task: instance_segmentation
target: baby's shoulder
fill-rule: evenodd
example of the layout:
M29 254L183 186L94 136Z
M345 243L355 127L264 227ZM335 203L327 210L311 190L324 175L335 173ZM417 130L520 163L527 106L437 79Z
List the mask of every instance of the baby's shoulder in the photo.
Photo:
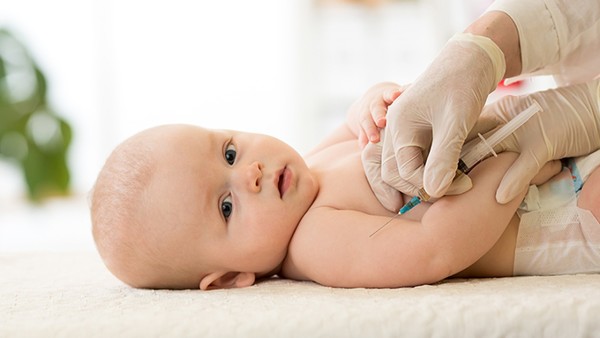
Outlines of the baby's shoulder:
M298 225L288 246L287 253L282 265L281 271L282 277L298 280L313 280L309 271L314 270L313 264L318 257L321 256L324 248L323 241L326 234L320 233L319 228L328 217L335 217L332 213L332 209L325 207L311 207L306 213Z
M330 285L346 271L349 266L353 266L353 256L360 252L365 250L365 246L370 245L368 240L369 236L379 226L390 219L389 214L370 214L362 210L350 209L338 209L334 207L323 205L309 209L300 222L289 244L287 255L282 266L282 275L287 278L302 280L310 280Z
M341 255L340 246L344 243L351 245L351 234L343 229L341 225L344 221L343 219L348 210L340 210L330 207L323 206L309 209L299 224L288 246L287 255L283 262L280 273L282 277L297 280L308 280L323 283L332 274L337 275L340 267L344 265Z

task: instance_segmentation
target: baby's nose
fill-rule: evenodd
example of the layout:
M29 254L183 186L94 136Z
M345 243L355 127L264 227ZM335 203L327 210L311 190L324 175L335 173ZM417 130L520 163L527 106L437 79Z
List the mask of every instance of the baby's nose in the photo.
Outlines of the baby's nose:
M260 192L261 190L262 169L263 165L256 161L248 165L240 168L240 169L236 176L238 176L238 181L242 186L252 192Z

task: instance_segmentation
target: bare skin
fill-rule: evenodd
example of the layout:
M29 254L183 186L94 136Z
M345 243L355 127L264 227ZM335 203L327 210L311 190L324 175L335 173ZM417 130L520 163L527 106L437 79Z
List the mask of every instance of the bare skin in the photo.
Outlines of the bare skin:
M484 161L471 174L474 184L473 190L462 195L445 197L432 204L422 204L407 214L396 218L381 232L369 239L371 233L394 215L386 210L377 202L366 181L360 160L360 150L353 135L342 127L332 138L337 141L325 140L326 147L313 152L306 159L309 167L318 178L320 190L315 201L297 228L282 266L281 274L292 279L313 280L323 284L344 287L363 286L393 287L431 283L451 276L472 277L512 275L514 252L518 223L515 212L524 194L520 198L505 205L496 204L494 193L504 172L515 158L515 154L506 154Z
M118 254L120 246L109 238L102 256L112 272L128 284L139 287L212 289L250 286L258 278L279 275L286 278L312 281L332 287L401 287L433 283L449 277L496 277L512 275L518 220L514 215L526 192L506 204L496 203L495 192L505 172L516 158L516 153L503 153L482 162L470 172L474 188L460 195L443 197L431 204L423 203L404 215L397 217L381 205L368 184L361 162L361 151L356 134L344 124L305 159L279 140L262 135L175 125L150 130L137 136L153 147L156 167L142 198L140 214L145 221L134 227L123 227L124 235L137 241L128 244L141 252L136 256ZM590 210L597 218L600 213L600 171L596 170L586 183L580 197L580 207ZM555 174L558 167L547 166L542 182ZM370 238L372 233L389 220L389 226ZM133 269L126 264L136 259Z
M112 222L95 224L95 239L108 268L122 280L135 287L212 289L250 286L258 279L276 274L290 279L309 280L332 287L401 287L433 283L449 277L499 277L512 275L515 247L519 221L515 213L525 194L525 189L505 205L497 203L495 195L502 178L517 157L516 153L504 153L481 162L469 174L474 186L463 194L443 197L432 203L423 203L404 215L398 217L381 204L371 189L362 166L358 119L349 119L306 156L302 157L288 145L270 136L226 130L214 130L184 125L172 125L153 128L135 136L121 147L114 161L107 161L108 168L141 151L150 173L141 183L144 187L134 201L139 202L128 218L117 223ZM579 197L580 207L590 210L597 218L600 213L600 174L593 173ZM546 165L532 183L541 184L560 171L559 160ZM115 173L100 176L95 192L109 197ZM375 95L366 101L386 101L386 88L397 89L392 85L375 86ZM384 230L371 237L372 233L389 222Z
M465 194L445 197L432 204L423 203L405 215L396 218L382 231L370 239L368 235L394 215L382 209L369 189L360 162L360 151L355 142L341 142L317 152L307 158L308 165L318 177L321 188L314 203L300 223L292 239L281 273L285 278L313 280L323 284L346 287L359 286L385 286L394 287L429 283L448 277L500 277L513 275L514 254L519 223L519 219L515 212L524 194L507 205L496 204L494 193L506 169L510 166L516 155L508 153L484 161L470 173L475 188ZM597 217L599 210L600 170L596 170L584 186L579 202L580 207L590 210ZM560 162L555 162L544 168L532 183L541 184L560 171ZM425 235L426 240L417 246L421 239L418 232L425 231L431 225L434 231ZM431 263L438 254L447 259L441 267ZM471 221L474 226L464 233L460 232L469 226ZM346 170L338 170L341 165ZM463 237L454 233L463 233Z
M517 27L510 17L505 13L497 11L491 11L483 15L466 28L465 32L488 37L495 42L504 54L506 65L505 78L513 77L520 74L522 70L521 54L519 38Z

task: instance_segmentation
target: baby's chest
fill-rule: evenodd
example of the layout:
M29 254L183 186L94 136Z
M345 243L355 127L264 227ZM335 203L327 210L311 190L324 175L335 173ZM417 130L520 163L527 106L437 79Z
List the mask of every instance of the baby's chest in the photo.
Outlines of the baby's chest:
M361 154L359 148L349 144L347 145L342 144L323 156L319 161L315 162L315 166L318 170L319 175L320 187L319 194L313 206L325 206L343 210L353 210L360 211L371 214L383 214L387 213L378 201L372 191L365 175L361 160Z

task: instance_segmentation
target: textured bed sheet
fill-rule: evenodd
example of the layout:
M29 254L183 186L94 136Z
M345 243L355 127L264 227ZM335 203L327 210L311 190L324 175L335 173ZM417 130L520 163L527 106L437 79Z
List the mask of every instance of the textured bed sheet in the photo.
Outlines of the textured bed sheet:
M197 290L172 291L140 290L127 287L109 274L95 253L0 253L0 337L282 337L538 337L585 337L600 336L600 275L584 275L457 280L451 280L432 285L411 288L389 289L338 289L320 286L314 283L272 279L248 288L204 292Z

